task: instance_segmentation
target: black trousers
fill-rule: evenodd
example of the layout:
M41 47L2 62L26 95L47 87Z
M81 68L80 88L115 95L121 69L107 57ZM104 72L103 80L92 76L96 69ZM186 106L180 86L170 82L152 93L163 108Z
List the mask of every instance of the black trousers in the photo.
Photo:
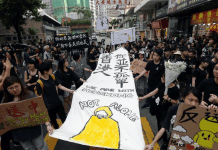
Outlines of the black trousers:
M49 109L48 112L51 122L55 129L58 129L59 127L59 126L56 119L57 118L56 115L57 115L57 113L60 118L63 124L65 122L66 118L66 113L64 109L63 104L61 104L52 109Z
M157 120L158 130L159 131L162 127L161 123L163 122L166 116L167 111L159 110L156 115ZM163 142L168 143L168 140L166 131L165 131L162 137L163 137Z
M10 142L12 139L13 143L17 144L15 145L20 145L19 142L15 142L12 137L11 131L9 131L7 132L2 135L1 136L1 149L4 150L11 150L10 146Z

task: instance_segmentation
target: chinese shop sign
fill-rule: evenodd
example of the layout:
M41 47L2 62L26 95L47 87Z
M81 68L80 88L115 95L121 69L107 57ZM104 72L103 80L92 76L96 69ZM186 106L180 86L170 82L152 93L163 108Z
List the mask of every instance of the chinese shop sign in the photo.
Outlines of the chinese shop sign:
M218 24L218 9L214 9L212 10L206 11L198 13L192 15L191 23L192 25L204 23L213 23L217 22Z
M35 97L37 98L32 98L27 100L16 102L15 102L0 104L0 135L4 134L4 133L13 129L17 129L19 128L35 126L41 124L42 124L50 120L48 113L43 101L42 97Z

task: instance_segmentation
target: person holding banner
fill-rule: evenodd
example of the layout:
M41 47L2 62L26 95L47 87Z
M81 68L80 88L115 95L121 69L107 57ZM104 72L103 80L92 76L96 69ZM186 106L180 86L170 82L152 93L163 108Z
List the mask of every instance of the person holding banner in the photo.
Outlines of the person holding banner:
M173 125L175 121L177 112L179 105L178 103L177 105L171 106L168 111L164 120L162 123L162 127L156 135L153 141L150 145L146 145L144 150L152 150L152 149L157 141L162 137L165 132L165 131L170 129L170 125L172 124ZM184 103L189 105L196 106L200 105L202 100L202 96L201 92L199 92L196 88L192 87L187 87L186 89L185 87L183 94L182 93L182 98ZM214 105L211 105L207 107L210 109L216 109L218 108ZM165 149L161 149L161 150L165 150L167 149L167 145L166 144Z
M180 96L180 92L177 86L176 85L176 80L170 83L169 87L168 85L168 90L167 95L164 95L165 87L165 73L163 73L163 76L162 76L160 85L153 91L146 95L142 97L139 97L139 101L146 99L150 97L154 96L157 98L153 101L151 101L150 110L150 114L156 116L158 129L159 131L161 128L161 122L165 119L167 112L172 105L174 105L178 104L178 101ZM163 142L162 148L166 147L166 146L168 143L167 133L165 132L164 131L163 138Z
M93 45L92 47L91 45L88 49L87 58L87 63L91 68L93 72L96 68L97 66L97 65L96 61L97 63L98 61L95 56L94 49Z
M161 60L162 54L162 50L155 50L154 53L154 60L153 60L149 62L148 63L145 69L140 73L141 74L136 77L135 78L136 81L141 77L148 71L150 71L149 73L148 84L147 93L149 93L157 88L158 86L161 82L161 76L163 73L165 69L163 62ZM141 108L145 108L150 106L150 101L151 103L152 97L151 99L147 99L145 105Z
M41 125L36 125L38 126L28 127L17 129L11 130L11 134L13 139L15 142L19 142L25 150L34 150L35 145L38 149L43 150L48 150L48 147L44 140L42 130ZM13 76L10 76L6 78L3 84L4 92L5 98L4 96L3 103L5 103L16 102L31 98L38 97L32 92L27 90L20 80L18 78ZM46 122L45 124L46 124L48 132L51 134L53 133L53 129L51 126L50 122Z
M71 89L72 81L76 82L74 83L82 82L82 83L86 81L81 78L80 78L68 67L69 63L68 63L67 59L60 59L59 62L58 66L58 70L55 73L55 78L56 76L60 83L60 84L69 89ZM67 91L59 90L58 94L63 96L64 100L64 107L67 114L68 114L69 110L71 106L72 99L72 95L71 93Z
M41 74L41 75L40 79L37 82L36 87L37 93L38 95L43 97L45 104L46 108L48 109L48 113L52 123L52 124L56 130L57 128L58 130L59 126L56 120L56 114L58 114L62 122L63 123L66 119L66 113L63 106L62 102L59 97L56 89L57 87L61 89L62 90L72 93L75 91L65 87L60 84L58 79L52 74L52 67L48 62L44 62L39 66L39 70Z
M92 73L92 70L87 68L85 68L85 67L81 62L81 54L77 53L76 52L73 56L74 61L72 61L71 66L72 71L74 71L78 77L84 80L86 80L85 77L85 72L83 71L87 71L91 73ZM76 84L76 89L77 89L83 84L78 84L76 81L75 86Z

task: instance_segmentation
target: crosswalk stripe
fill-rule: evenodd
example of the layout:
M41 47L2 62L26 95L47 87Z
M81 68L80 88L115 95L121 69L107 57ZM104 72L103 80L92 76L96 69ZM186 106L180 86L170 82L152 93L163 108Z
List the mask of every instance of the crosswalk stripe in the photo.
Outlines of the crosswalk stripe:
M143 133L146 146L147 145L151 143L152 143L154 136L153 132L149 123L146 118L147 117L141 117L141 121L143 129ZM160 150L160 147L158 143L157 142L154 146L153 150Z
M48 146L48 149L50 150L54 150L55 147L57 143L58 139L51 137L50 137L48 133L47 134L44 139ZM58 122L59 128L62 124L62 123L60 119L57 119L57 124Z

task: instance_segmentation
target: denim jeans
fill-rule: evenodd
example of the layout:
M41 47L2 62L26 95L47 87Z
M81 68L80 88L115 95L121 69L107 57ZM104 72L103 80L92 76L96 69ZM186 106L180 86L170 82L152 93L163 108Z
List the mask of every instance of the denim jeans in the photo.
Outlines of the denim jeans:
M20 142L21 146L26 150L35 150L35 147L37 147L37 149L42 150L48 150L48 147L44 140L43 135L43 131L40 136L30 141L21 142L20 140Z

